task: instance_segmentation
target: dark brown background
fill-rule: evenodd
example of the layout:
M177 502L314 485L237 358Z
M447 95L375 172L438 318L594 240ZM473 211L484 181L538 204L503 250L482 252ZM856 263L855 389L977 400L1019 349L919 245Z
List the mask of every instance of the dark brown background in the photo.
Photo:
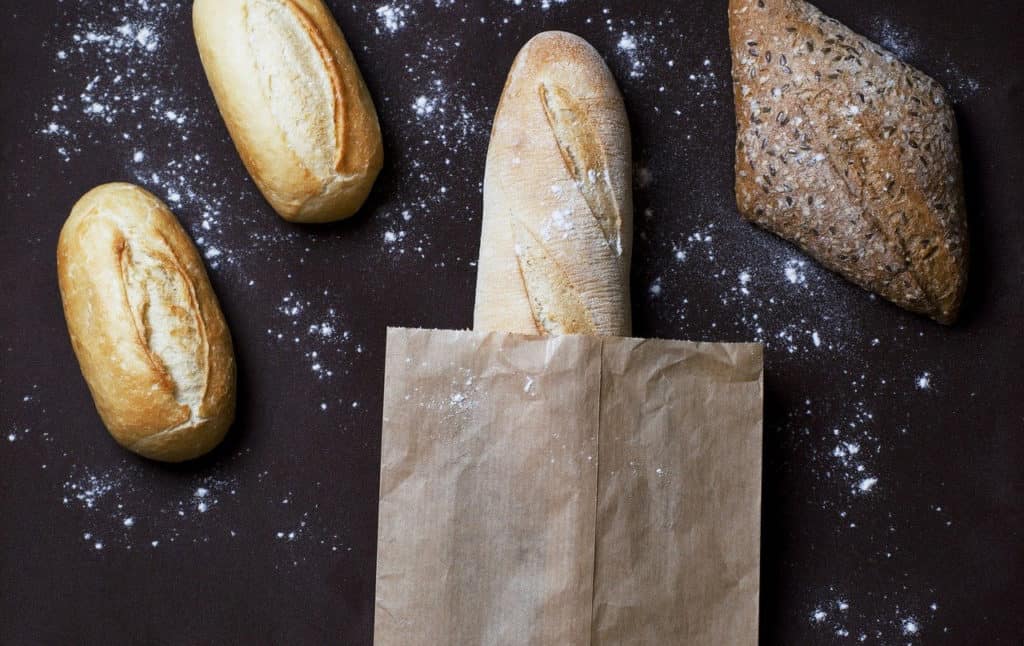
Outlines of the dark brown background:
M99 182L135 179L128 161L133 147L107 136L80 137L74 160L62 161L53 141L40 135L50 98L67 88L75 96L83 84L74 65L55 66L54 53L71 35L73 15L107 11L105 2L3 2L1 136L2 209L0 232L0 431L0 642L7 644L371 643L372 633L376 509L385 325L467 328L471 323L482 171L491 114L515 51L536 31L561 27L583 35L605 54L623 89L633 128L637 164L651 175L638 190L634 309L637 335L693 339L768 340L761 640L767 644L847 643L1018 644L1024 639L1024 487L1024 399L1022 390L1024 297L1024 221L1021 217L1024 4L1015 0L822 0L821 7L863 33L896 47L951 90L961 124L974 255L968 302L960 325L947 329L899 311L809 265L806 286L789 286L781 270L795 250L738 220L730 195L733 132L724 0L555 3L550 9L494 2L413 2L400 32L376 33L375 3L329 2L352 44L380 111L389 161L366 210L350 222L322 228L292 227L277 219L255 192L219 122L192 43L186 3L172 2L181 19L161 40L162 63L152 71L152 82L176 89L194 111L194 137L184 142L158 125L145 135L147 151L202 147L211 191L225 197L217 232L220 246L233 252L211 275L234 334L240 370L239 417L228 442L210 458L180 468L152 464L127 455L108 439L95 413L67 341L55 279L54 250L60 226L77 197ZM304 296L309 311L333 308L351 339L324 347L335 367L333 378L316 376L303 349L266 333L292 325L277 309L291 289ZM410 104L440 78L476 124L447 137L416 117ZM834 429L851 423L877 485L866 495L851 493L850 473L832 457ZM89 473L117 474L118 486L92 509L64 501L67 486ZM616 48L623 30L641 35L642 76L632 77L629 57ZM218 482L216 507L197 515L188 493L209 480ZM174 209L197 238L200 209L188 201ZM382 241L385 230L409 229L404 255ZM699 96L686 75L710 70L717 76ZM687 239L695 230L713 235L713 255ZM737 272L751 269L750 295L738 292ZM919 391L914 380L927 371L932 388ZM917 621L919 634L902 634L907 618ZM807 341L810 330L821 331L821 348ZM406 225L398 215L412 205L416 214ZM275 534L301 527L295 541ZM84 531L105 541L96 551Z

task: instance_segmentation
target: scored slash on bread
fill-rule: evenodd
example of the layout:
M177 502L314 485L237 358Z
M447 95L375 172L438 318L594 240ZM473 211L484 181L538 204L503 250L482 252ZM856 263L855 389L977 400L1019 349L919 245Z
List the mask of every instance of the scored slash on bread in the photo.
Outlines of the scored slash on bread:
M627 336L630 332L629 271L632 230L631 161L629 127L620 93L602 58L586 41L565 32L546 32L530 40L515 59L495 117L484 182L484 210L474 326L477 331L503 331L530 334L582 334Z
M831 270L905 308L950 325L956 318L965 292L968 259L967 230L960 158L955 118L947 96L935 81L802 0L730 0L729 16L737 126L736 197L742 216L792 242Z

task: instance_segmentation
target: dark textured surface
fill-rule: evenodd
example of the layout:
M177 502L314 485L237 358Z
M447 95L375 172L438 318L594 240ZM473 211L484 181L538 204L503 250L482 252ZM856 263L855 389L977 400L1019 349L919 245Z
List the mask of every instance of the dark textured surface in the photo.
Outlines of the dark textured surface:
M359 60L381 115L388 161L366 211L350 222L323 228L297 228L279 221L256 193L224 133L197 60L185 3L168 2L158 58L139 56L152 82L189 107L188 138L156 119L125 140L118 127L75 125L74 153L65 161L54 138L43 134L55 96L67 92L74 114L95 63L55 58L89 15L101 21L132 2L3 3L2 70L0 284L5 301L0 317L0 642L14 644L371 643L380 415L385 325L465 327L471 322L486 134L508 68L519 46L538 30L560 28L578 32L604 53L623 90L633 129L639 177L633 311L638 335L696 339L767 340L762 629L765 644L849 643L1019 644L1024 636L1024 502L1024 404L1019 380L1024 361L1023 221L1020 216L1024 91L1019 30L1024 4L1002 0L820 2L821 9L898 51L949 89L956 105L965 162L973 261L965 312L959 325L947 329L883 303L811 265L784 268L799 256L791 247L740 221L731 196L733 131L725 2L556 2L546 11L533 2L412 2L399 31L381 31L375 4L330 2ZM60 226L78 196L103 181L143 181L131 161L140 146L156 164L202 152L191 197L172 207L195 237L213 238L221 252L210 275L234 334L240 370L239 417L225 445L200 463L170 468L129 457L108 439L93 409L67 340L56 286L54 251ZM427 120L412 109L416 96L430 95L439 79L449 99ZM307 327L326 317L350 336L315 342ZM209 234L201 226L203 194L217 195L222 210ZM91 508L76 497L91 474L102 485ZM301 314L282 314L289 293L302 302ZM639 39L635 53L618 47L624 31ZM859 447L855 459L834 455L848 441ZM869 492L858 492L862 476L878 478ZM386 243L385 232L402 229L408 237Z

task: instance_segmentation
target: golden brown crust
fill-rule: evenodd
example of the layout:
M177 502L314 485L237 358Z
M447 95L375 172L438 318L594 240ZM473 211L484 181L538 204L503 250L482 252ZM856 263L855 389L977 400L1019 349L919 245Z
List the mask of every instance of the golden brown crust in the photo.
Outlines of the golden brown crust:
M152 459L175 462L195 458L218 445L233 420L235 400L235 365L230 335L197 250L171 212L158 198L138 187L117 182L95 188L80 199L62 229L57 249L58 277L71 342L100 415L112 436L126 448Z
M802 0L731 0L729 10L737 126L736 195L742 216L791 241L831 269L855 283L907 309L949 324L956 319L966 286L968 245L961 167L954 114L944 91L936 82Z
M631 151L628 122L617 84L598 53L586 41L565 32L545 32L527 42L513 64L494 121L484 183L484 215L475 312L475 329L533 334L582 334L627 336L630 332L629 273L632 238Z
M326 222L350 217L363 205L383 164L383 147L375 107L343 34L322 0L196 0L193 6L193 24L201 59L219 108L245 166L268 201L284 219L299 222Z

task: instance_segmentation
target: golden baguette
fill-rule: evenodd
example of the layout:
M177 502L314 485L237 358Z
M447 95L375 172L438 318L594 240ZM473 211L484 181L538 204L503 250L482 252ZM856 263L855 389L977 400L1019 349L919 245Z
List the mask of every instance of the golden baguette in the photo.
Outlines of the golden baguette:
M630 335L629 273L632 239L631 145L627 115L615 81L600 55L582 38L563 32L545 32L531 39L514 60L494 122L484 180L484 208L474 326L477 331L504 331L528 334Z

